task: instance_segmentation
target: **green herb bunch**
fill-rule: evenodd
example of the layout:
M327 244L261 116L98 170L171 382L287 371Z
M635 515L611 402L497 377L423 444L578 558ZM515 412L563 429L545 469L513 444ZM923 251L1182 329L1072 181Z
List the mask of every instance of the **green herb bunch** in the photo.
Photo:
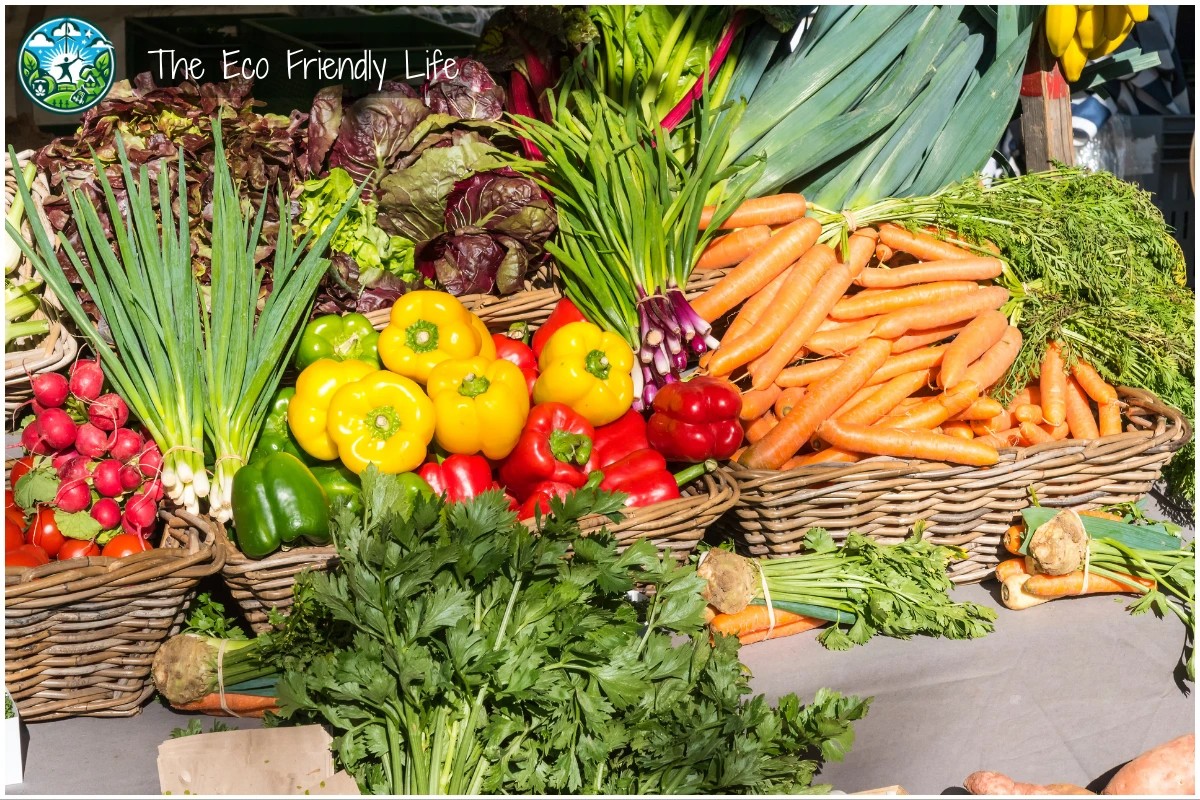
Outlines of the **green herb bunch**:
M366 792L402 794L553 793L671 793L808 791L819 758L840 759L853 740L852 722L863 717L870 702L822 690L807 708L791 694L772 709L762 697L742 702L750 690L734 637L719 637L711 646L703 628L701 582L693 569L660 557L650 542L640 541L620 554L608 532L581 537L578 519L591 513L617 518L624 498L588 486L553 505L536 533L517 521L498 491L461 504L419 499L408 514L398 508L401 492L395 478L368 470L363 479L363 515L341 512L335 532L341 566L331 575L313 575L309 599L333 617L328 633L349 632L349 641L284 676L277 687L282 717L289 723L321 722L334 729L336 754ZM625 596L637 583L654 587L640 612Z

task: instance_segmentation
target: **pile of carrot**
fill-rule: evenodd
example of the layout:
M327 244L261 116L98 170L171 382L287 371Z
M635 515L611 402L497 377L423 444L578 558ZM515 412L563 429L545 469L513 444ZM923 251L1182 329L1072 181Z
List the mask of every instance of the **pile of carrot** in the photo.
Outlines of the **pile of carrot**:
M771 614L765 606L749 605L743 610L734 614L723 614L710 611L711 617L708 622L711 632L736 635L742 645L788 636L814 629L828 624L826 620L809 617L774 608L774 626L771 625Z
M854 230L841 250L819 242L822 225L808 216L803 196L788 194L746 201L723 227L734 230L711 243L699 260L698 269L731 269L692 305L710 323L732 314L718 348L700 360L704 373L731 378L743 391L742 421L747 444L734 458L749 468L777 470L817 463L849 463L875 454L983 466L997 463L999 449L1072 438L1089 439L1121 432L1121 406L1115 390L1089 365L1077 359L1068 370L1061 344L1050 343L1039 374L1006 408L987 395L1005 376L1022 347L1022 336L1001 310L1009 298L1008 290L993 283L1005 269L999 257L979 256L961 241L933 229L913 232L892 224Z

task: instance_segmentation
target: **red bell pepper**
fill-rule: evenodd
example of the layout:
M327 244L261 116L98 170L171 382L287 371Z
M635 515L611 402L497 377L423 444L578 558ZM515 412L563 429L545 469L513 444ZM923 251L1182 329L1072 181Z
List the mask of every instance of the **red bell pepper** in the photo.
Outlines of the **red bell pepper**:
M568 299L564 296L557 304L546 322L534 332L532 340L532 349L535 356L540 359L541 352L549 338L558 330L569 323L587 320L580 310Z
M418 476L425 480L436 494L445 495L448 502L459 502L470 499L490 490L499 488L493 477L491 468L484 456L453 454L440 463L426 463L418 471Z
M587 467L587 471L601 470L637 450L651 449L647 436L647 425L640 412L631 409L612 423L596 428L593 440L592 454Z
M553 481L545 481L536 485L532 492L518 510L518 519L524 520L535 517L538 508L544 516L550 513L550 499L556 497L562 499L577 488L570 484Z
M539 374L537 359L533 351L525 342L527 335L527 326L523 323L514 323L508 333L497 333L492 336L496 348L497 358L507 360L519 367L526 380L530 397L532 398L534 387Z
M679 497L680 493L674 475L667 470L664 456L652 449L641 449L633 452L603 468L604 477L600 484L601 490L628 493L625 506L640 507Z
M688 381L670 383L659 390L653 402L654 412L649 420L647 432L650 446L664 455L668 461L696 463L709 459L727 460L742 443L743 431L738 418L741 408L741 395L733 385L724 379L707 376L697 376Z
M584 486L587 479L586 465L591 455L594 428L586 419L563 403L544 403L534 407L530 413L518 443L499 469L500 480L522 503L533 493L537 485L545 481L561 482L574 487Z

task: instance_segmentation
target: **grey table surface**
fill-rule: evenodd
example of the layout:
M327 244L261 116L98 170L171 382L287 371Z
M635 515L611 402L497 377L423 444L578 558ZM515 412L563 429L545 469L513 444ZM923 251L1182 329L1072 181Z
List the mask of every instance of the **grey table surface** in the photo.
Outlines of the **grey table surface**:
M774 698L793 691L806 700L821 686L874 699L867 717L855 725L856 741L843 763L827 763L817 779L848 793L896 784L915 794L961 793L961 781L974 770L988 769L1036 783L1068 782L1100 788L1115 768L1152 746L1195 730L1196 699L1176 668L1184 642L1184 629L1176 618L1130 617L1123 608L1129 599L1102 595L1065 599L1016 613L1000 605L995 581L957 588L953 597L997 608L996 632L980 640L962 642L920 638L904 641L879 638L849 652L830 652L818 645L812 632L744 647L741 658L751 671L754 690ZM157 746L192 716L177 713L154 701L137 717L118 719L79 718L29 725L24 784L6 786L6 794L105 795L158 794ZM232 727L257 726L255 720L227 720ZM202 718L206 731L212 718Z

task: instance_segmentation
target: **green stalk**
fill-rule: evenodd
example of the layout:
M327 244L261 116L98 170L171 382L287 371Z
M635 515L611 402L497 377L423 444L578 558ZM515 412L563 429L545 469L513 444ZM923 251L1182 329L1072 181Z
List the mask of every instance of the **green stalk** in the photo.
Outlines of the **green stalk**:
M661 91L665 79L668 62L679 38L692 13L693 6L683 6L676 15L672 25L668 30L661 43L650 74L650 79L642 91L641 104L646 118L650 118L652 108L657 108L657 98Z
M656 102L655 109L658 120L667 114L679 99L674 90L677 84L704 19L707 12L707 6L699 6L689 25L682 41L674 51L668 70L656 93Z
M49 324L48 320L29 320L23 322L7 323L5 329L5 344L6 346L13 341L25 337L42 335L49 331Z

